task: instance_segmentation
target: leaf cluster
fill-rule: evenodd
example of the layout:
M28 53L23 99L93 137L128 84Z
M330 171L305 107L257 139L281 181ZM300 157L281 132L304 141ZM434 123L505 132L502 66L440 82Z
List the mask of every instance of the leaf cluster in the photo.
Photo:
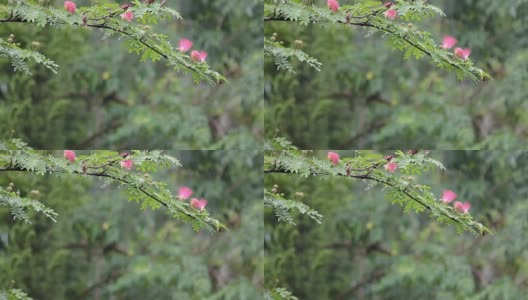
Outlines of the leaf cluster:
M22 291L18 289L11 289L4 291L0 291L0 300L32 300L32 298Z
M269 290L266 291L264 297L265 300L298 300L298 298L294 296L291 292L284 288L279 287Z
M292 225L296 225L296 224L292 215L291 216L292 212L296 212L307 216L316 222L320 224L323 216L316 211L312 209L307 205L303 203L299 200L292 200L284 198L282 194L264 189L264 206L271 208L274 212L279 222L286 222Z
M30 67L28 66L28 62L32 61L38 64L41 64L48 69L54 73L57 73L58 65L53 61L47 58L40 53L31 49L24 49L12 42L10 43L0 37L0 57L6 57L10 61L14 71L19 71L29 75L31 75Z
M294 68L290 62L294 59L302 63L304 63L318 71L320 71L321 63L316 59L310 56L303 51L297 48L292 48L284 46L282 42L273 40L274 37L270 38L265 37L264 42L264 55L272 58L279 71L284 70L295 74Z

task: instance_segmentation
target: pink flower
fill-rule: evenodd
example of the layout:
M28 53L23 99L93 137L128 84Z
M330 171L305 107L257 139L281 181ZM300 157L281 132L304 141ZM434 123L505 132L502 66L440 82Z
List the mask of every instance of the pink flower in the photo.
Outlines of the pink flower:
M207 200L202 198L201 199L193 198L192 198L190 202L191 207L196 208L194 209L198 209L202 212L207 204Z
M398 13L395 9L388 9L388 10L384 12L385 17L391 19L395 19L397 17Z
M122 19L128 21L130 23L134 16L134 13L131 11L127 10L127 11L123 13L120 15Z
M199 51L193 50L191 53L191 58L196 61L203 62L204 62L207 57L207 52L203 51Z
M454 37L450 36L445 36L443 40L442 48L447 49L449 49L453 47L457 42L457 41Z
M471 53L471 49L467 48L455 48L454 53L457 56L463 59L463 60L467 60L469 57Z
M338 153L332 152L328 152L327 156L330 161L335 165L337 165L339 162L340 158Z
M394 4L392 2L387 2L383 3L383 6L387 7L385 8L389 8Z
M384 167L386 170L392 173L396 172L395 171L398 167L397 163L393 162L390 162L386 164L385 163Z
M76 156L74 151L70 150L64 150L64 157L69 161L72 163L75 161Z
M186 52L191 49L193 44L192 41L191 41L187 39L180 39L179 44L178 50L182 52Z
M180 187L178 193L179 194L178 197L179 199L184 200L191 196L193 192L189 187L183 186L184 187Z
M471 207L471 206L469 202L463 202L465 203L459 202L458 201L454 203L454 209L458 211L465 214L468 213Z
M328 8L334 12L337 12L339 8L339 4L337 0L327 0L327 4Z
M449 203L453 201L457 196L458 195L454 192L450 190L444 190L443 193L441 201L445 203Z
M74 2L70 1L65 1L64 4L65 9L72 14L74 14L76 9L76 4Z
M125 169L130 170L133 166L133 161L129 159L128 160L124 160L120 162L121 167Z

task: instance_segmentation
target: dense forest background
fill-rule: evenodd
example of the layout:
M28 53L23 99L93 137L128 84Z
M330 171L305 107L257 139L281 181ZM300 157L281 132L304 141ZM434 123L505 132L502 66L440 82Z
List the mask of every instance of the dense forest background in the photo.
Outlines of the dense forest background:
M39 42L38 50L60 66L57 76L39 64L32 68L33 76L13 72L10 62L4 58L0 58L0 136L21 138L37 149L61 149L65 147L79 149L127 148L190 149L253 149L261 141L263 133L262 90L263 63L262 52L262 0L241 1L219 0L184 0L180 1L167 1L166 5L177 10L184 20L162 20L153 30L168 35L172 44L177 46L179 38L187 38L193 41L196 49L205 49L208 53L207 61L211 68L228 77L229 83L213 87L204 82L199 84L193 83L191 76L175 72L162 61L156 63L140 62L140 57L127 51L116 37L102 40L103 32L75 27L39 27L29 24L1 23L0 36L6 40L12 33L23 48L30 48L33 42ZM62 9L64 1L53 0L44 2ZM77 7L91 5L89 0L78 0Z
M445 34L458 38L458 46L472 48L471 60L495 78L478 84L470 80L458 81L455 74L436 68L422 60L404 59L402 53L386 45L387 37L379 34L367 37L367 29L333 24L326 25L320 24L304 26L289 22L265 22L265 35L269 37L276 33L276 39L293 48L296 40L303 42L300 49L319 60L323 64L320 73L304 63L294 63L295 74L277 70L271 59L265 61L266 137L284 136L302 149L387 149L405 147L444 149L516 149L524 147L528 130L525 101L528 91L524 84L528 77L527 27L528 5L526 1L508 0L504 1L482 0L439 0L428 2L443 9L447 16L427 18L420 22L398 19L394 21L428 30L440 45ZM310 1L325 8L326 1ZM355 2L342 0L341 6Z
M128 202L122 187L116 185L104 186L101 180L71 174L63 176L41 176L19 172L0 172L0 186L7 187L10 183L23 194L39 192L38 200L59 213L56 224L40 214L31 214L32 225L14 221L7 207L0 208L0 289L19 288L34 299L255 299L261 298L263 281L262 162L262 151L173 151L168 153L179 159L183 166L151 175L169 184L175 194L181 185L191 187L196 195L208 199L207 211L230 229L213 234L206 230L195 232L190 225L177 221L163 211L140 210L139 204ZM62 152L51 152L60 157Z
M393 205L382 189L367 189L366 181L335 177L305 178L295 174L265 174L265 187L269 189L274 185L289 199L302 192L305 196L300 200L323 215L321 226L305 215L295 217L296 226L278 221L271 208L265 211L265 277L267 287L284 287L300 299L495 299L507 300L524 299L528 291L528 242L522 238L528 228L528 190L526 186L528 167L528 153L519 151L433 151L429 155L445 164L446 171L435 171L417 175L406 175L396 171L395 175L432 187L431 191L439 197L446 188L458 193L457 201L471 202L471 215L491 229L492 235L474 236L468 233L459 236L453 228L431 220L426 214L404 213L399 205ZM343 156L353 157L355 151L338 151ZM326 151L318 151L317 156L326 157Z

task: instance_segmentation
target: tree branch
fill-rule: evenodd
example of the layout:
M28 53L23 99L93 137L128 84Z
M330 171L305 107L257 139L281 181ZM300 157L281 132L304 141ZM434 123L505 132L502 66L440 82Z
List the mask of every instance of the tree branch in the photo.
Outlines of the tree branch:
M87 27L111 31L116 32L133 39L139 42L146 47L159 55L165 59L169 60L169 56L147 41L142 37L138 37L134 34L126 30L111 26L107 24L107 20L115 16L115 13L111 13L107 15L100 18L92 18L86 19L91 21L98 20L103 20L103 23L87 23L73 22L73 25L80 27ZM10 18L0 19L0 23L23 23L29 24L33 23L20 17L12 14ZM211 73L198 70L198 69L181 59L177 59L178 63L188 69L192 71L200 73L201 72L211 77ZM55 20L49 19L47 21L47 25L69 25L67 23Z
M406 190L399 187L395 184L390 182L383 179L377 178L370 175L370 171L365 174L358 174L360 175L352 174L349 175L341 173L338 173L337 176L348 177L373 181L377 182L398 190L412 200L418 203L429 210L433 210L432 208L421 200L411 194ZM270 169L264 170L264 173L272 173L295 174L291 171L276 167L276 164L274 164L274 167ZM332 174L326 173L319 173L315 171L311 171L310 176L333 176ZM457 223L462 224L460 221L442 212L442 216L443 215L448 218Z
M406 36L401 36L394 31L388 28L372 23L369 18L368 20L360 22L355 22L339 20L338 19L337 23L345 25L365 27L369 27L377 29L388 33L394 35L398 36L411 46L419 50L426 55L430 57L433 57L432 53L428 51L423 47L412 41ZM276 21L293 22L295 21L285 18L287 17L276 15L264 17L264 21ZM459 70L465 71L464 69L457 65L447 60L442 58L444 62ZM319 23L330 23L327 21L317 20L311 17L310 22L314 24Z
M100 24L93 24L88 23L86 24L75 22L73 24L80 27L87 27L108 30L123 34L124 35L134 39L138 41L148 48L155 52L164 58L168 60L168 56L156 48L152 45L146 42L143 38L138 38L131 33L124 30L107 25L106 21ZM15 17L16 18L4 19L0 19L0 23L6 23L10 22L31 24L31 22ZM184 63L180 61L180 64L193 71L198 71L197 69L190 65ZM61 22L55 22L49 21L48 25L52 24L55 25L67 25L67 23ZM105 17L105 20L107 17L111 17L111 15Z
M139 186L134 183L123 178L118 177L108 174L104 170L100 172L85 172L73 171L73 174L109 178L113 180L121 182L128 185L134 186L145 195L166 207L169 205L148 191L142 186ZM20 166L12 165L5 168L0 168L0 172L14 171L19 172L31 172L30 170L22 169ZM179 212L186 216L190 218L198 221L209 226L209 224L198 218L192 215L180 210ZM51 174L55 173L62 174L69 174L62 170L55 170L47 167L47 171Z

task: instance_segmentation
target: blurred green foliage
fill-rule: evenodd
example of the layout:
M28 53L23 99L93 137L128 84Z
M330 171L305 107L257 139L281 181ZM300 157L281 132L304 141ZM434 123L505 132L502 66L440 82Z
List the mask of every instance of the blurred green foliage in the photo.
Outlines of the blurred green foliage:
M160 211L139 210L139 204L127 201L123 188L118 185L105 185L103 181L92 178L72 175L43 177L19 172L1 172L0 186L6 186L12 182L14 187L24 193L34 190L39 191L39 200L59 214L56 224L40 214L31 214L32 225L13 221L8 209L0 207L0 290L19 289L36 299L258 299L262 294L263 277L262 218L262 152L249 151L175 151L167 153L179 159L183 166L150 175L172 184L171 189L175 190L184 185L192 188L195 194L208 200L207 210L219 218L230 230L213 234L204 229L198 232Z
M525 185L528 168L528 153L520 151L434 151L429 155L443 162L447 169L443 172L436 171L410 176L409 180L431 186L434 193L441 196L443 189L451 189L458 194L457 201L469 201L472 205L471 214L490 228L493 234L476 237L469 234L458 235L454 229L440 224L425 216L410 212L403 215L400 207L392 205L384 196L387 191L366 188L367 184L361 181L351 181L344 178L304 178L290 174L265 174L265 187L269 189L276 184L279 191L289 197L298 193L304 193L303 202L323 215L321 226L305 215L295 216L296 226L278 221L271 208L265 210L265 270L266 286L285 288L300 299L473 299L506 300L524 299L528 291L528 242L525 238L528 225L528 190ZM351 155L352 151L340 151L341 155ZM327 153L321 151L317 153L322 157Z
M369 36L364 28L331 24L325 25L317 24L305 26L288 22L265 22L265 36L269 38L275 32L277 40L284 41L285 45L293 45L296 40L302 41L302 50L322 63L320 72L303 63L293 62L294 74L278 71L272 59L265 59L266 138L285 136L301 149L361 149L378 148L387 149L404 147L443 149L516 149L524 147L528 126L526 115L527 90L524 83L528 75L527 29L528 5L526 1L509 0L505 1L479 0L443 0L432 3L445 11L447 17L437 17L418 22L412 21L412 27L431 32L432 38L441 43L443 35L452 35L458 39L458 46L472 48L471 60L486 70L495 79L479 83L469 80L459 81L453 74L412 58L404 59L401 53L387 45L388 36ZM324 7L327 2L320 0L313 3ZM350 4L354 1L341 0L340 5Z
M242 149L254 149L262 141L263 129L262 90L263 67L262 48L262 2L258 0L239 2L229 1L186 0L177 2L167 1L167 5L182 14L183 20L162 21L152 29L167 35L174 46L181 37L191 39L196 49L205 49L208 53L207 62L212 68L228 78L228 82L213 88L206 83L194 84L191 76L176 72L162 62L139 62L141 57L128 53L119 45L122 41L115 38L102 39L103 32L81 28L59 27L38 27L27 24L1 23L0 37L6 39L13 33L16 41L28 49L34 41L39 43L38 50L60 66L56 75L41 65L31 66L32 76L14 72L9 61L4 58L0 59L0 137L18 137L28 142L32 147L42 149L73 148L101 148ZM63 1L54 0L49 3L59 8L63 6ZM91 5L88 0L77 1L77 6Z

